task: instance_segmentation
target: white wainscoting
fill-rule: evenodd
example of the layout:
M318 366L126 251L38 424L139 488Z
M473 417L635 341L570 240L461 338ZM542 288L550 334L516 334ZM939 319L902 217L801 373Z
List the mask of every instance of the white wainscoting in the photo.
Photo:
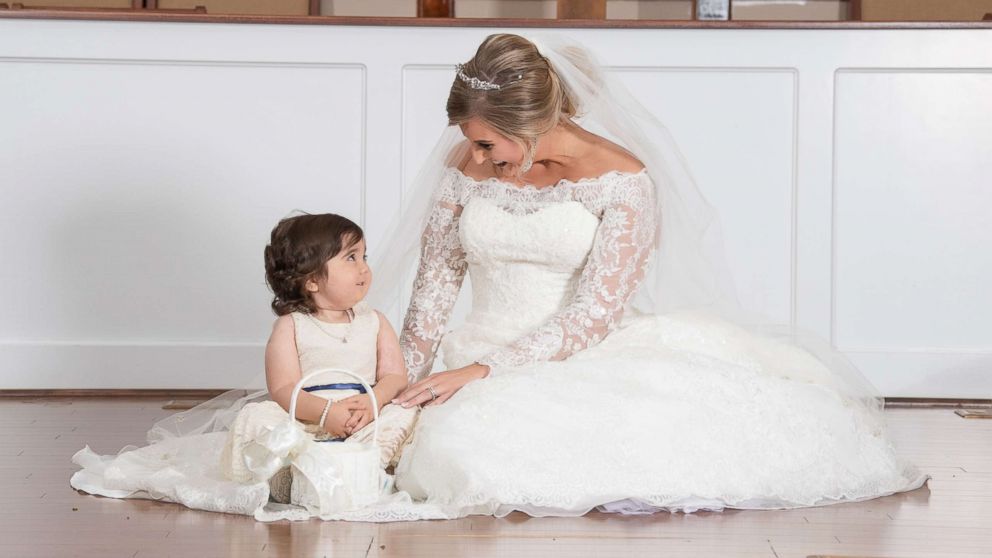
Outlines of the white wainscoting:
M836 78L833 269L834 317L832 324L833 343L867 369L883 367L900 370L907 391L922 392L935 385L946 391L959 391L971 386L985 385L987 398L992 368L992 218L992 70L891 68L839 70Z
M455 63L467 60L490 29L0 20L0 241L3 257L0 278L0 388L179 388L236 386L262 372L261 354L271 322L260 254L273 224L294 209L341 212L365 225L373 251L407 184L444 126L444 103ZM590 47L673 130L701 186L722 214L730 260L744 303L782 323L793 322L832 341L888 396L992 397L992 271L990 209L992 205L992 32L979 30L584 30L567 31Z

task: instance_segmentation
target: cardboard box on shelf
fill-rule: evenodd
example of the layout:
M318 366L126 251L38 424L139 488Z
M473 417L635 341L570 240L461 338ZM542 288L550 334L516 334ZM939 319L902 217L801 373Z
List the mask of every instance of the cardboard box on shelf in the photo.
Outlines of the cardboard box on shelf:
M852 19L866 21L981 21L986 13L992 12L992 0L852 0L851 11Z
M55 9L59 8L114 9L130 9L134 7L131 0L15 0L4 0L4 4L22 4L25 9L38 8L51 8Z
M192 9L198 6L204 6L209 14L224 14L289 15L310 15L310 0L157 0L157 9Z

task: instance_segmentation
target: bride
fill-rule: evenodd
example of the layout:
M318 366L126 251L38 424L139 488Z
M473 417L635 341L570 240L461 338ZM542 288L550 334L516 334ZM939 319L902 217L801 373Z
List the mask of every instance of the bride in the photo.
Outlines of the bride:
M693 181L668 131L582 48L558 38L529 39L504 33L486 38L470 61L457 67L447 104L449 125L412 186L373 265L380 279L369 299L380 310L396 306L411 269L417 270L400 339L411 384L393 403L424 409L395 469L395 490L367 509L318 514L325 519L381 521L460 517L471 514L581 515L594 508L619 513L740 509L780 509L864 500L920 487L929 478L898 456L886 435L880 400L858 371L832 350L790 328L771 328L739 308L723 258L718 221ZM260 514L254 494L216 480L215 463L205 463L209 434L226 430L240 408L267 395L230 393L154 425L137 470L114 465L114 473L145 492L113 490L104 477L115 458L85 455L78 477L87 479L90 492L119 497L182 494L190 507L250 514L266 519L308 517L299 510L271 508ZM467 273L472 287L472 310L461 325L448 321ZM447 370L431 374L437 355ZM148 489L151 477L170 491Z
M463 136L444 139L415 186L415 197L431 199L421 236L405 231L398 237L419 238L419 266L401 337L412 385L395 400L404 406L424 405L419 422L396 470L396 488L451 515L482 514L581 515L592 509L627 512L792 508L861 500L917 488L928 478L898 456L886 437L880 403L860 374L835 354L791 331L776 337L756 327L736 305L722 261L718 227L663 127L602 70L584 49L557 39L531 40L506 34L488 36L470 61L458 67L447 103L448 122ZM463 325L444 333L466 271L472 280L472 309ZM397 254L416 252L416 248L395 240L388 246ZM438 349L448 370L429 375Z

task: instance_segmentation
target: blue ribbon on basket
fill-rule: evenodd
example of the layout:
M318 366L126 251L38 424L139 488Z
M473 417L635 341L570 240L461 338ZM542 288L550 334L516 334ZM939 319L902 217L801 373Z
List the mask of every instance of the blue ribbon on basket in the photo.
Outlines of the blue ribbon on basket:
M363 394L368 392L363 385L359 383L332 383L306 387L302 388L304 391L309 392L327 390L356 390Z
M310 392L328 390L356 390L363 394L368 392L363 385L359 383L333 383L311 386L302 388L305 392ZM335 438L331 439L314 440L317 442L343 442L347 438Z

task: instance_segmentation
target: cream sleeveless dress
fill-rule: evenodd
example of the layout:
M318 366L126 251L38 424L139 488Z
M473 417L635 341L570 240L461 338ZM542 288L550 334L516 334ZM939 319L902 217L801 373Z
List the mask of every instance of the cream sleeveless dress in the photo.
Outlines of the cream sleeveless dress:
M320 321L309 315L297 312L291 314L294 323L296 344L303 376L324 368L342 368L358 374L370 385L375 385L377 364L377 342L380 324L378 314L363 301L354 308L353 320L349 323L329 323ZM230 429L225 447L221 455L221 472L231 480L243 483L262 482L246 467L244 450L262 434L289 419L287 411L274 401L247 404L239 413ZM384 469L391 463L412 429L417 413L417 408L406 409L390 404L384 407L379 417L381 462ZM328 372L306 381L303 389L314 395L336 401L364 392L352 377L341 373ZM273 500L285 503L299 500L303 483L292 483L293 473L288 467L269 480ZM335 439L315 423L304 423L304 429L318 441L329 443L368 442L372 440L374 424L370 424L346 439Z

